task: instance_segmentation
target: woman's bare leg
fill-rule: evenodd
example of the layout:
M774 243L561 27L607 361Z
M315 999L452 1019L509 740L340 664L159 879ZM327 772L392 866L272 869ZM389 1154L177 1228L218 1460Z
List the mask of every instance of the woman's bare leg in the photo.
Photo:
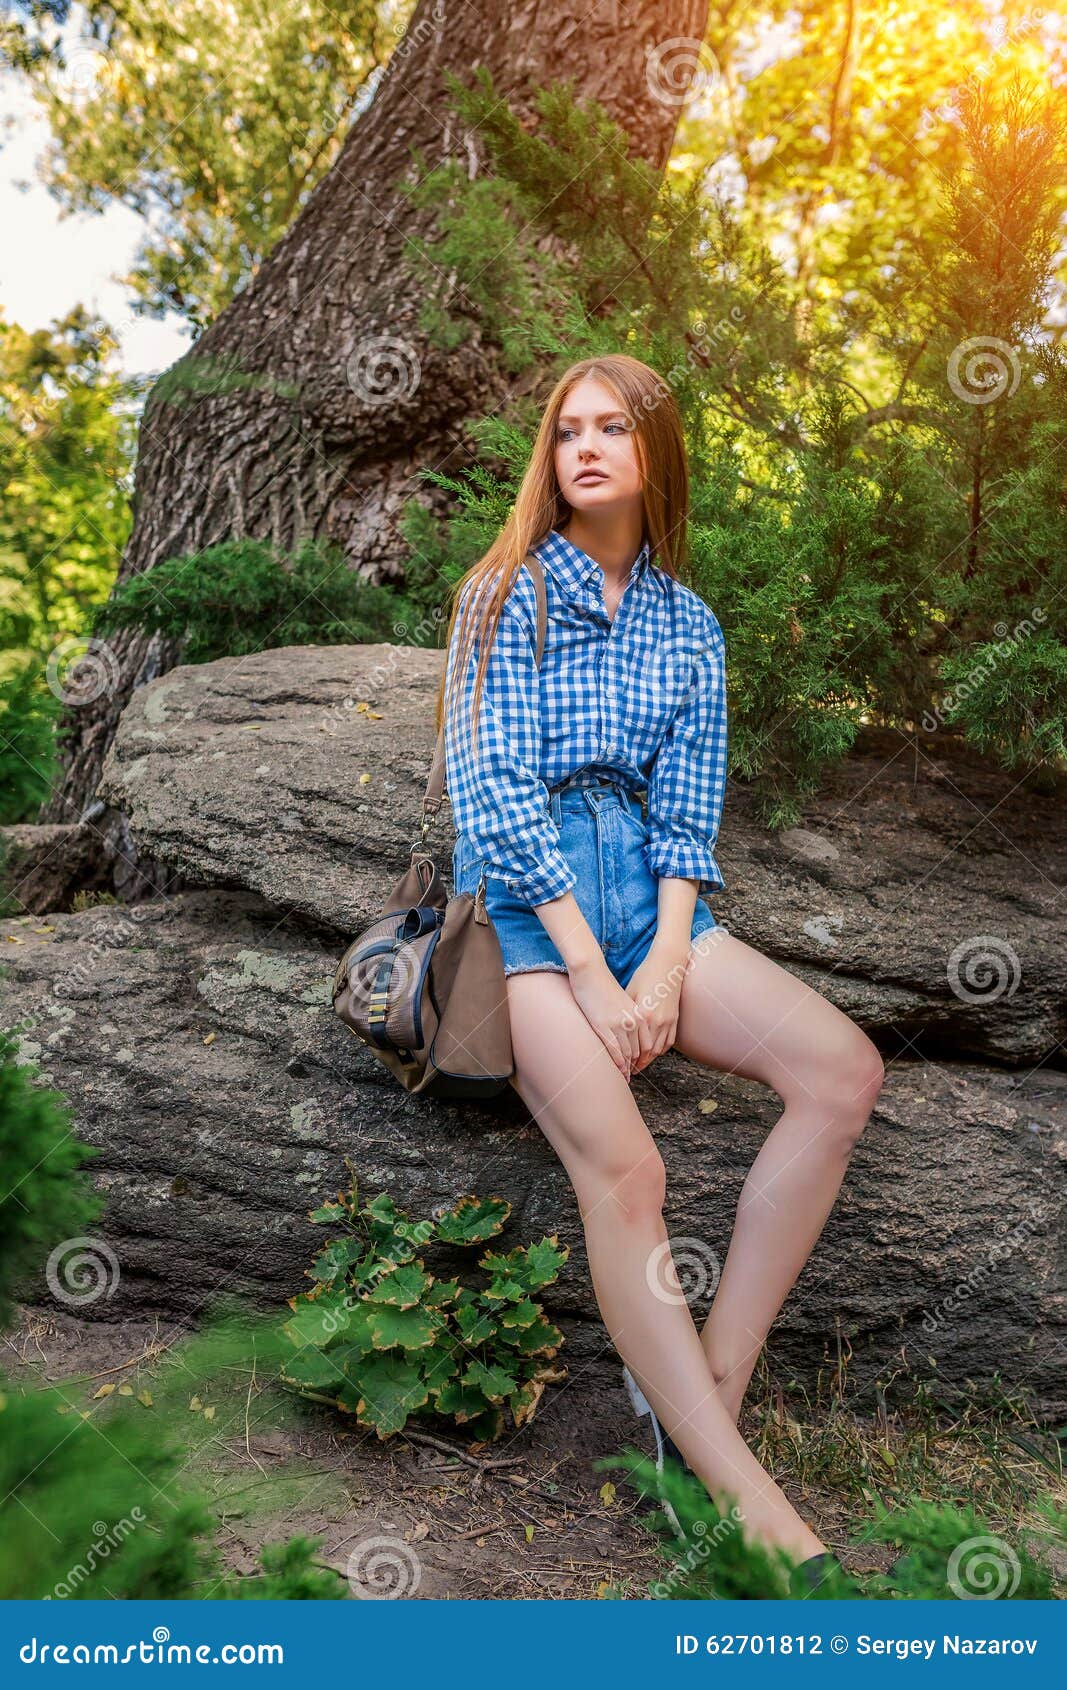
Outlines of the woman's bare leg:
M735 1500L750 1533L803 1558L825 1549L747 1446L719 1394L684 1296L664 1294L664 1265L670 1251L662 1214L665 1191L664 1165L630 1089L574 999L567 976L547 970L512 975L507 980L516 1071L512 1083L565 1165L578 1199L596 1296L606 1327L662 1423L713 1496Z
M875 1046L849 1017L787 970L738 939L719 929L701 937L682 987L675 1049L703 1064L763 1081L780 1095L786 1107L753 1162L740 1195L733 1233L712 1308L700 1338L727 1410L736 1421L746 1387L772 1323L808 1257L838 1194L850 1157L881 1089L885 1069Z

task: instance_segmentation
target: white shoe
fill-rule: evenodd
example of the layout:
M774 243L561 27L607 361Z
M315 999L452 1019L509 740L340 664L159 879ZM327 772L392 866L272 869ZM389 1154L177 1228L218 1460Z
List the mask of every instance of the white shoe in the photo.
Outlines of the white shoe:
M663 1429L654 1410L628 1367L623 1365L623 1380L635 1414L639 1417L650 1417L656 1448L655 1462L658 1475L663 1475L665 1457L669 1456L682 1464L687 1472L692 1471L673 1442ZM676 1534L682 1542L686 1542L686 1536L673 1506L661 1495L660 1504Z

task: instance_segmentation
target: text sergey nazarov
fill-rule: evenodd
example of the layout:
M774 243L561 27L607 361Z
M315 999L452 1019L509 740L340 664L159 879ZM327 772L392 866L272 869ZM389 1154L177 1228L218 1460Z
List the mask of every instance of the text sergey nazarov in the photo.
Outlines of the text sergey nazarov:
M941 1638L876 1637L869 1634L860 1634L851 1639L839 1633L825 1639L819 1634L737 1634L710 1634L702 1640L689 1634L675 1634L675 1654L690 1656L703 1653L714 1655L744 1654L815 1655L826 1653L886 1656L931 1658L935 1652L944 1655L1036 1655L1037 1640L1029 1638L974 1638L953 1634L942 1634Z

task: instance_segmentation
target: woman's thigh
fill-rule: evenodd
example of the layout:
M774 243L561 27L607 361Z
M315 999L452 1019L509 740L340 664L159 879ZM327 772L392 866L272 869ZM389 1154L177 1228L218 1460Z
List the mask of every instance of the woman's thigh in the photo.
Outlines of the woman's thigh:
M719 926L702 936L692 947L692 963L682 982L675 1050L708 1066L759 1080L774 1089L784 1100L825 1098L828 1090L855 1099L881 1085L882 1065L875 1045L850 1017L792 973Z
M636 1200L662 1184L663 1162L627 1082L574 998L567 975L540 970L511 975L506 979L515 1069L511 1083L566 1167L583 1211L610 1192Z

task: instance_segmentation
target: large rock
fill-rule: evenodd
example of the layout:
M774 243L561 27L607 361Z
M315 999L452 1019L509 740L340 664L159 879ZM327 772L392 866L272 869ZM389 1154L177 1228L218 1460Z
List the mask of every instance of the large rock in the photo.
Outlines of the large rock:
M486 1106L412 1100L331 1012L329 986L345 940L375 914L414 842L433 741L432 712L442 656L406 647L293 648L175 670L133 694L104 767L98 828L127 836L157 877L143 902L29 916L5 922L6 1024L21 1023L23 1055L70 1098L78 1133L103 1149L91 1168L109 1197L100 1233L119 1259L118 1286L83 1308L89 1317L151 1309L195 1315L223 1288L281 1306L323 1240L305 1210L348 1183L347 1157L367 1193L383 1188L418 1215L469 1191L502 1193L514 1206L504 1245L558 1232L573 1254L546 1301L578 1357L604 1350L575 1202L562 1167L512 1091ZM750 792L731 784L719 848L728 889L713 905L721 923L805 979L865 1026L890 1058L887 1082L829 1223L772 1336L772 1358L806 1381L847 1341L854 1371L873 1378L910 1366L962 1386L1006 1380L1048 1413L1063 1413L1064 1291L1054 1272L1061 1235L1065 1125L1063 920L1057 909L1064 853L1064 809L946 743L872 734L824 783L800 827L774 837L755 821ZM699 1240L722 1260L742 1179L780 1105L764 1087L701 1068L672 1053L634 1080L635 1093L668 1165L671 1236ZM453 839L445 811L433 835L446 859Z
M750 794L731 784L718 852L728 890L713 903L719 919L741 938L789 966L893 1050L957 1053L1015 1063L1048 1060L1062 1042L1067 1018L1067 954L1062 893L1067 840L1065 808L934 739L910 746L894 735L871 735L864 750L831 773L800 827L774 836L755 820ZM98 796L126 816L139 851L168 863L181 880L253 889L280 911L299 914L343 935L368 922L406 863L416 832L433 743L432 712L442 661L438 652L383 646L289 648L174 670L135 693L110 747ZM431 837L448 855L453 838L446 808Z
M22 1055L70 1099L78 1134L103 1151L90 1166L108 1201L99 1236L118 1259L117 1283L78 1307L91 1319L155 1310L195 1316L222 1289L273 1307L307 1283L301 1275L326 1235L305 1220L308 1209L348 1183L348 1158L366 1195L383 1189L418 1216L469 1192L503 1194L514 1206L503 1247L555 1233L571 1247L570 1261L544 1300L565 1331L571 1366L604 1350L575 1199L561 1164L511 1091L487 1106L411 1099L331 1012L328 989L337 948L251 893L204 890L146 902L0 924L9 971L5 1021L22 1023ZM1060 1230L1067 1117L1067 1075L1045 1068L1018 1075L973 1064L908 1060L894 1063L829 1224L775 1329L771 1357L809 1385L841 1337L853 1348L853 1376L884 1377L905 1363L956 1385L1001 1377L1025 1390L1049 1414L1067 1407L1062 1364L1067 1308L1050 1275ZM675 1240L701 1240L703 1261L724 1255L741 1182L779 1108L775 1096L755 1083L705 1070L671 1052L634 1080L635 1095L663 1150L669 1176L668 1229Z

